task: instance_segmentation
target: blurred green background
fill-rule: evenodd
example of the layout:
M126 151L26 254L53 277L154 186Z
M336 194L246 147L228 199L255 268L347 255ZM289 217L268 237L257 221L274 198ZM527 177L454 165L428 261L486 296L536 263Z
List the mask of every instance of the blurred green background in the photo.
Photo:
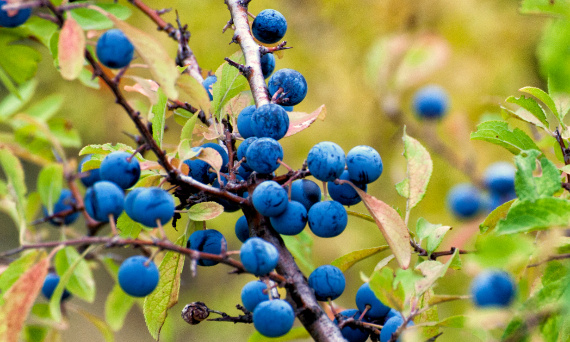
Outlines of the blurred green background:
M401 125L395 125L386 116L385 108L400 108L401 122L408 122L411 128L407 133L420 139L436 136L447 144L462 159L470 160L478 175L494 160L512 160L512 156L504 150L484 142L469 142L469 135L483 114L499 113L499 104L523 86L546 87L540 75L536 52L544 26L550 19L518 14L519 1L509 0L371 0L349 1L344 0L282 1L255 0L250 3L250 11L255 14L266 8L278 9L288 19L288 29L285 39L293 49L284 52L284 58L277 60L277 68L293 68L303 73L309 86L308 97L294 110L310 113L322 104L327 105L326 121L317 120L310 129L282 141L286 163L295 168L300 168L311 146L325 140L337 142L347 152L356 145L369 145L380 151L384 164L384 172L380 179L368 188L369 193L395 207L405 208L405 200L397 195L393 185L405 177ZM182 276L180 301L170 312L161 336L163 341L245 341L254 330L252 326L210 322L191 327L180 318L180 310L188 303L201 300L214 309L235 314L242 285L254 278L249 275L228 275L229 267L219 266L199 269L194 279L187 265ZM81 133L83 145L107 142L132 144L121 131L135 133L134 127L106 88L94 91L74 82L63 81L45 50L44 56L38 72L40 85L37 98L56 92L65 94L66 100L62 113ZM229 45L233 33L222 34L222 28L230 17L223 1L149 1L152 8L170 7L177 10L183 23L187 23L192 34L190 44L202 69L215 71L225 58L239 49L236 44ZM458 222L445 208L445 196L450 186L469 179L447 161L430 150L434 163L434 171L427 195L412 213L411 225L421 216L431 222L452 225L453 229L441 248L472 241L481 217L471 222ZM379 231L373 224L351 217L346 231L338 238L314 240L313 259L316 266L327 263L353 250L385 244ZM410 109L410 100L416 88L435 82L448 90L451 100L451 110L439 124L426 124L417 121ZM335 303L346 308L355 307L354 296L361 283L360 272L369 276L377 262L389 254L384 252L356 265L347 272L347 290ZM124 328L116 334L116 341L153 341L145 326L141 310L135 307L129 315ZM70 327L63 334L63 341L101 341L99 332L78 315L70 315ZM410 71L402 72L389 62L396 60L398 47L421 46L418 59L422 61L422 53L433 54L431 62L414 69L412 57ZM106 295L112 286L111 280L102 269L97 269L97 302L88 305L75 298L70 304L83 307L102 318ZM134 10L128 22L154 35L174 57L177 46L146 17ZM233 232L238 212L210 221L207 226L225 233L230 249L239 249L240 245ZM436 293L466 294L469 278L460 272L450 271L449 280L435 288ZM17 246L17 233L10 220L1 216L5 232L0 247L4 250ZM473 335L448 328L437 341L474 340ZM440 317L464 311L468 303L441 305ZM171 118L167 123L170 129L164 141L176 145L178 126ZM34 190L38 168L26 163L26 182ZM173 11L163 16L168 21L174 23L175 15ZM365 208L360 204L350 210L364 212ZM75 227L80 234L83 230L80 222ZM134 253L130 250L120 254Z

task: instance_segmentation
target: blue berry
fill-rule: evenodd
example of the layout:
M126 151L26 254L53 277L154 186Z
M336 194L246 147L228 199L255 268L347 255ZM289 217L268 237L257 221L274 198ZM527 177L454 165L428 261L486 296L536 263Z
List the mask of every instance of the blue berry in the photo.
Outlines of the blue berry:
M267 9L260 12L253 21L252 28L252 33L256 39L263 43L272 44L277 42L284 37L287 29L287 23L285 17L278 11L271 9Z
M255 105L250 105L252 106L245 107L239 114L237 118L237 127L240 134L244 139L250 138L255 136L252 126L252 116L256 109Z
M305 207L299 202L292 201L288 203L288 204L284 212L277 216L270 217L270 221L272 226L279 234L288 235L296 235L303 231L306 225L308 219L307 215L307 211Z
M281 87L283 92L276 96L280 100L280 104L287 106L293 106L302 102L306 95L308 90L307 82L301 73L292 69L280 69L273 74L269 80L268 85L268 89L272 97Z
M70 190L66 189L62 189L58 201L54 204L53 211L54 214L65 211L73 209L76 203L76 202ZM55 226L61 226L62 224L69 225L73 223L78 217L80 213L78 212L74 212L62 218L56 217L50 219L50 223ZM43 209L45 217L49 215L45 207Z
M354 205L360 202L361 198L351 185L347 184L338 184L338 185L331 181L327 183L328 192L332 199L344 205L349 206ZM344 180L349 180L349 170L344 170L339 179ZM352 183L357 187L366 192L367 190L367 184Z
M245 216L241 216L236 222L235 227L235 233L237 237L242 243L249 239L250 237L249 233L249 229L247 220Z
M243 165L243 162L238 169L237 172L238 175L245 180L247 180L253 172L253 170L249 169ZM244 198L246 198L245 195Z
M276 170L280 165L278 161L283 159L283 150L279 142L271 138L259 138L250 144L246 152L246 157L247 163L250 168L258 173L265 174L269 174Z
M245 270L257 276L262 276L271 272L277 265L279 258L279 253L275 246L258 237L251 237L245 242L243 244L240 250L240 258Z
M119 188L116 184L108 181L99 181L91 187L87 189L85 196L85 208L90 217L101 222L109 222L109 215L113 215L115 219L119 217L123 210L124 206L124 195L123 190Z
M265 53L261 58L261 65L262 73L265 79L267 79L275 69L275 58L273 54L271 53Z
M281 214L286 210L288 203L288 199L287 192L276 181L264 181L256 187L252 195L252 199L253 205L258 212L264 216L277 216Z
M172 196L166 191L157 187L150 187L138 192L132 204L132 208L136 213L136 221L148 227L158 227L157 221L160 221L161 226L167 223L173 218L175 208L175 204Z
M342 330L341 328L341 333L345 339L349 342L365 342L369 336L369 332L363 329L346 325ZM340 313L343 317L348 318L354 318L356 321L361 316L361 312L355 309L349 309L341 312ZM338 325L338 321L335 317L334 323Z
M123 291L129 295L135 297L144 297L152 293L157 286L159 281L159 270L153 261L150 261L146 266L148 259L143 256L134 256L125 260L121 265L118 272L118 282Z
M321 190L319 186L314 182L310 180L304 179L293 181L291 188L291 200L296 201L304 205L308 212L312 205L321 201Z
M140 177L141 171L139 161L134 157L131 158L131 154L126 152L119 151L117 152L113 152L107 155L101 164L100 169L101 179L112 182L116 184L123 189L127 189L136 184Z
M315 292L315 296L317 300L321 301L334 300L340 296L344 292L345 286L345 278L343 272L337 267L330 265L324 265L315 269L310 275L308 279L308 284Z
M499 270L488 270L479 274L471 283L471 291L475 305L482 307L506 307L511 303L515 295L515 284L513 278L506 272Z
M239 210L240 208L239 204L227 200L222 198L215 197L211 200L218 203L224 207L224 211L227 212L234 212ZM221 186L218 178L216 178L213 183L212 185L213 187L222 188ZM236 179L232 182L234 183L238 183L245 180L239 175L236 175ZM221 176L221 180L222 185L226 185L228 181L224 176Z
M422 88L416 92L413 98L413 107L415 112L418 117L428 119L438 119L444 116L447 111L449 105L449 101L447 93L443 88L435 85L430 85Z
M319 237L328 238L340 235L346 227L348 220L347 213L344 207L339 202L333 201L323 201L312 206L308 213L308 218L309 226L312 232Z
M447 204L453 213L455 215L460 218L465 219L473 217L478 213L482 206L482 198L479 190L471 184L463 183L455 186L450 190L447 196Z
M383 165L382 160L378 152L370 146L361 145L355 147L349 151L346 157L346 162L351 181L362 184L368 184L377 180L382 173L383 169Z
M501 205L514 199L517 198L516 193L513 191L505 194L501 194L493 192L491 192L488 198L488 202L486 202L488 209L488 211L492 211L494 210Z
M237 156L238 160L241 160L246 157L247 151L252 143L258 139L258 138L254 137L250 137L246 139L239 145L239 146L237 150ZM242 166L247 170L251 170L251 169L247 163L247 161L243 162L242 160L241 166Z
M251 123L251 127L256 137L260 138L265 137L274 138L272 139L279 140L285 136L289 127L289 118L286 111L280 106L276 104L266 104L257 108L252 115Z
M198 181L204 184L208 184L211 183L210 179L210 175L208 171L210 169L210 165L204 161L197 159L188 159L183 162L189 167L189 171L188 175ZM192 147L192 151L196 152L200 152L201 147Z
M56 273L51 272L46 275L41 291L46 299L50 300L58 284L59 284L60 278ZM62 294L61 301L69 299L71 295L71 293L65 289Z
M258 304L255 309L253 315L253 320L254 326L259 333L267 337L277 337L282 336L289 332L294 324L295 316L293 309L287 301L279 299L273 299L275 300L265 301Z
M17 11L14 15L4 10L0 9L0 27L13 28L21 25L26 22L31 15L31 8L24 8L26 9L21 9ZM4 0L3 0L0 0L0 8L8 3Z
M221 146L219 144L213 143L206 143L201 146L203 147L207 147L215 149L221 156L222 158L222 165L221 172L227 172L228 168L229 158L227 151Z
M398 311L394 309L390 309L390 310L386 316L385 319L385 321L389 320L391 318L396 316L402 318L403 320L403 318L402 314Z
M97 57L102 64L109 68L118 69L125 67L130 63L133 58L134 49L133 45L123 32L118 29L112 29L105 32L97 41L96 50Z
M280 106L288 112L292 112L294 108L294 106L286 106L282 105Z
M394 316L386 321L381 331L380 336L380 342L386 342L390 341L393 333L395 333L398 328L404 323L404 319L400 316ZM415 324L411 321L407 323L406 327L412 326ZM395 342L401 342L400 336Z
M269 295L267 292L267 285L260 281L251 281L245 285L242 289L241 294L241 298L243 305L248 311L253 312L257 305L262 302L269 300Z
M212 88L213 84L217 82L217 77L214 75L210 75L212 76L209 76L204 80L202 84L203 86L206 90L209 96L210 101L214 100L213 99L213 97Z
M391 308L382 303L375 295L368 283L364 283L357 292L356 297L356 302L358 309L363 313L367 305L371 307L365 314L367 318L374 319L381 319L387 315Z
M188 240L187 244L187 248L201 252L213 254L220 254L222 250L222 243L227 245L226 240L222 234L218 230L208 229L206 230L199 230L192 233ZM211 260L203 259L198 259L197 264L201 266L213 266L219 263Z
M486 170L484 174L484 182L487 188L493 193L502 194L506 194L511 193L515 191L515 185L514 183L516 170L513 165L507 162L498 162L489 166Z
M89 187L91 186L98 181L101 180L100 171L99 169L94 169L87 171L84 173L88 176L80 178L81 182L83 183L85 187ZM85 162L89 161L93 157L90 155L86 155L82 160L78 168L78 171L81 172L82 166Z
M131 190L129 192L125 197L124 204L124 210L129 217L133 220L139 223L139 219L136 217L142 212L136 208L134 204L136 199L138 195L146 189L147 188L141 187L137 187L139 188L134 188Z
M333 181L339 177L340 177L345 167L345 161L346 161L344 152L340 146L332 142L320 142L310 149L307 159L309 170L316 179L323 181Z

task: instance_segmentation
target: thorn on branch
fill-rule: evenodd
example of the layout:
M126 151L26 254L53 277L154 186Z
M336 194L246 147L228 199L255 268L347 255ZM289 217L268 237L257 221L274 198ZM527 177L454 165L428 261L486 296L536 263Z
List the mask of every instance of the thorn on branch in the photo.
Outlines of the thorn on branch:
M273 53L277 51L289 49L293 48L291 47L286 47L287 41L284 41L277 45L278 46L270 47L260 46L260 50L261 56L262 56L268 53Z
M224 58L231 66L235 67L247 78L249 78L251 73L251 67L247 66L237 63L229 58L227 57L225 58Z
M162 15L167 13L171 11L173 9L171 8L163 8L165 9L156 10L156 12L158 15Z
M225 33L228 28L233 27L233 19L230 19L223 28L222 31L222 33Z

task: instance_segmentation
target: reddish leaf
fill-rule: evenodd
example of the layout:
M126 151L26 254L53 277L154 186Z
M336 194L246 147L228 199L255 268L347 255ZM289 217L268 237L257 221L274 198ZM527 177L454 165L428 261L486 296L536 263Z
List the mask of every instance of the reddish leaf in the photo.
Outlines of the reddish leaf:
M387 242L395 257L402 269L407 269L410 263L411 257L411 248L409 244L410 237L409 232L404 222L396 210L385 203L381 201L361 190L348 181L341 181L341 183L349 183L358 193L366 207L372 216Z
M3 296L4 303L0 310L0 335L3 341L10 342L17 342L25 321L32 307L34 302L40 291L48 271L49 263L49 258L44 258L23 274Z
M290 123L289 128L285 136L290 136L300 132L307 128L318 118L321 120L324 120L326 115L326 109L325 105L322 105L310 114L294 112L289 114L290 119Z
M158 102L158 95L157 93L159 86L155 81L149 79L145 79L137 76L124 76L124 77L132 79L136 82L133 86L124 86L125 91L132 92L137 92L148 98L153 105Z
M219 178L219 171L221 170L222 166L223 160L220 154L216 150L212 148L206 147L207 148L202 148L196 158L201 160L207 163L215 170Z
M73 80L77 78L83 69L85 48L86 43L84 33L80 26L72 17L68 17L65 22L61 30L58 45L58 57L60 69L63 78L67 80Z

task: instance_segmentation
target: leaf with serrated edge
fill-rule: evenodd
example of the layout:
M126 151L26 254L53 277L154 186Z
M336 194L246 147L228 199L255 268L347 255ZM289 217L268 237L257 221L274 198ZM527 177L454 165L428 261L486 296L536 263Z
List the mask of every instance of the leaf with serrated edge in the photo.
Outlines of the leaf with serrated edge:
M158 96L158 102L152 106L151 112L153 115L151 120L152 126L152 131L154 140L155 140L160 148L162 148L162 142L164 134L166 110L168 99L160 87L157 92Z
M178 302L179 291L180 287L180 276L183 268L185 257L183 254L171 251L167 251L158 267L159 271L159 282L155 290L145 298L143 308L145 319L149 332L155 339L159 340L160 331L163 326L167 316L168 310ZM186 234L182 234L174 244L181 246L186 245Z
M65 21L60 33L60 37L58 43L58 51L66 51L58 55L60 70L63 78L67 80L73 80L77 78L83 69L85 48L86 42L83 30L73 18L69 16Z
M71 275L67 283L66 288L69 292L90 303L94 301L95 297L95 283L92 272L89 266L82 256L77 252L75 248L69 246L59 251L58 251L54 259L54 264L58 274L63 274L74 265L73 273Z
M518 198L522 200L534 200L541 197L550 197L559 190L561 189L561 182L560 173L555 165L546 158L540 159L541 171L541 175L536 177L533 174L536 167L536 160L542 153L536 150L528 150L515 157L515 162L517 169L515 176L515 188Z
M505 102L516 104L530 112L533 115L543 124L548 128L548 123L544 111L541 106L537 103L535 99L522 96L520 98L516 98L513 96L508 97Z
M375 271L372 275L369 282L370 288L381 302L392 308L393 308L400 312L404 310L405 293L401 283L394 287L394 274L392 269L385 267L378 271Z
M142 231L142 227L140 223L133 221L124 211L119 217L117 221L116 227L119 232L119 236L122 238L133 238L133 239L137 238L141 231Z
M343 272L347 271L351 267L357 262L374 255L385 250L389 249L389 246L379 246L365 249L357 250L344 255L334 260L331 264L332 265L337 267Z
M430 300L434 295L433 289L429 289L420 299L419 303L419 307L423 309L427 309L417 316L413 321L417 324L427 322L435 322L439 321L439 317L438 310L437 306L432 306L428 308ZM431 337L437 335L439 331L438 327L425 327L421 329L423 340L429 339Z
M326 115L326 109L325 105L321 105L321 106L311 113L310 114L304 113L292 112L294 113L288 113L290 120L289 127L285 137L291 136L300 132L307 128L316 121L317 118L324 122Z
M437 249L441 243L445 235L452 228L449 226L444 226L440 224L432 224L423 218L419 218L417 223L416 232L420 240L427 239L426 249L430 255L432 253Z
M505 203L494 209L480 225L479 227L481 233L485 233L490 230L494 229L499 221L500 220L506 217L508 212L513 204L515 200L512 200Z
M113 331L118 331L122 328L127 315L130 310L135 302L135 298L126 294L121 288L119 284L115 284L113 288L109 294L105 303L105 318L109 325Z
M562 121L562 117L561 117L557 108L553 100L550 96L549 94L538 88L532 87L524 87L520 89L519 90L519 91L527 93L535 97L544 103L560 121Z
M88 8L93 9L105 15L112 20L116 27L122 31L129 39L142 59L148 66L153 76L153 79L158 82L169 99L178 99L178 93L175 84L179 74L174 61L164 49L162 44L153 37L145 32L133 27L109 13L94 5L90 5Z
M496 227L497 234L511 234L515 233L528 232L550 228L567 228L570 224L570 201L558 198L540 198L533 202L520 200L513 204L508 213L506 218L499 221Z
M213 100L212 104L213 106L212 110L214 115L221 120L222 110L225 104L241 92L247 89L249 85L246 77L241 74L237 69L226 62L220 66L215 73L217 80L212 87ZM228 58L237 63L243 64L245 61L242 51L238 51Z
M188 211L189 219L193 221L203 221L210 220L221 215L224 211L223 206L215 202L201 202L203 203L198 203L192 206Z
M419 264L416 268L418 270L424 275L424 278L416 282L415 286L416 290L416 295L419 296L433 286L437 280L445 275L449 267L455 258L459 255L456 249L454 253L444 265L440 262L432 260L427 260Z
M462 328L464 327L467 321L467 316L459 315L457 316L451 316L444 319L438 322L428 322L416 324L416 326L421 327L443 327Z
M95 144L86 146L80 150L79 155L93 154L94 155L101 155L105 156L110 153L118 151L122 151L127 152L132 154L135 150L130 146L122 143L118 143L114 145L110 143L99 145ZM140 153L135 154L135 156L140 162L145 160ZM87 164L88 162L84 163ZM99 159L102 160L102 158Z
M408 198L407 211L408 211L415 207L422 199L425 194L433 169L433 164L429 152L422 146L420 142L406 134L404 129L403 142L404 140L404 156L407 161L407 178L406 187L400 191L407 194L406 198Z
M41 289L48 271L49 263L49 258L45 257L40 261L20 276L20 277L10 288L7 292L3 293L4 304L0 308L0 335L3 341L10 342L17 342L25 321L33 305L33 304Z
M53 208L60 196L63 183L63 165L59 164L50 164L43 168L38 176L37 187L39 194L43 204L47 210L49 215L53 215Z
M522 150L539 149L531 138L521 130L517 128L511 131L508 128L508 123L501 121L487 121L478 125L476 132L472 132L469 139L476 140L482 140L504 147L512 153L518 155Z
M364 204L374 219L396 258L401 268L405 269L409 266L411 259L410 239L409 232L404 222L398 212L388 205L363 191L349 182L343 181L340 183L348 183L355 189L361 198Z
M197 80L191 76L187 74L182 74L179 78L176 83L178 87L181 91L180 98L181 101L186 102L195 107L202 110L205 113L209 113L211 109L211 104L208 93L201 83Z
M45 257L46 255L45 251L39 251L33 250L23 255L18 259L11 262L9 266L0 274L0 293L6 293L11 286L31 267L39 260ZM0 304L2 306L3 301Z

